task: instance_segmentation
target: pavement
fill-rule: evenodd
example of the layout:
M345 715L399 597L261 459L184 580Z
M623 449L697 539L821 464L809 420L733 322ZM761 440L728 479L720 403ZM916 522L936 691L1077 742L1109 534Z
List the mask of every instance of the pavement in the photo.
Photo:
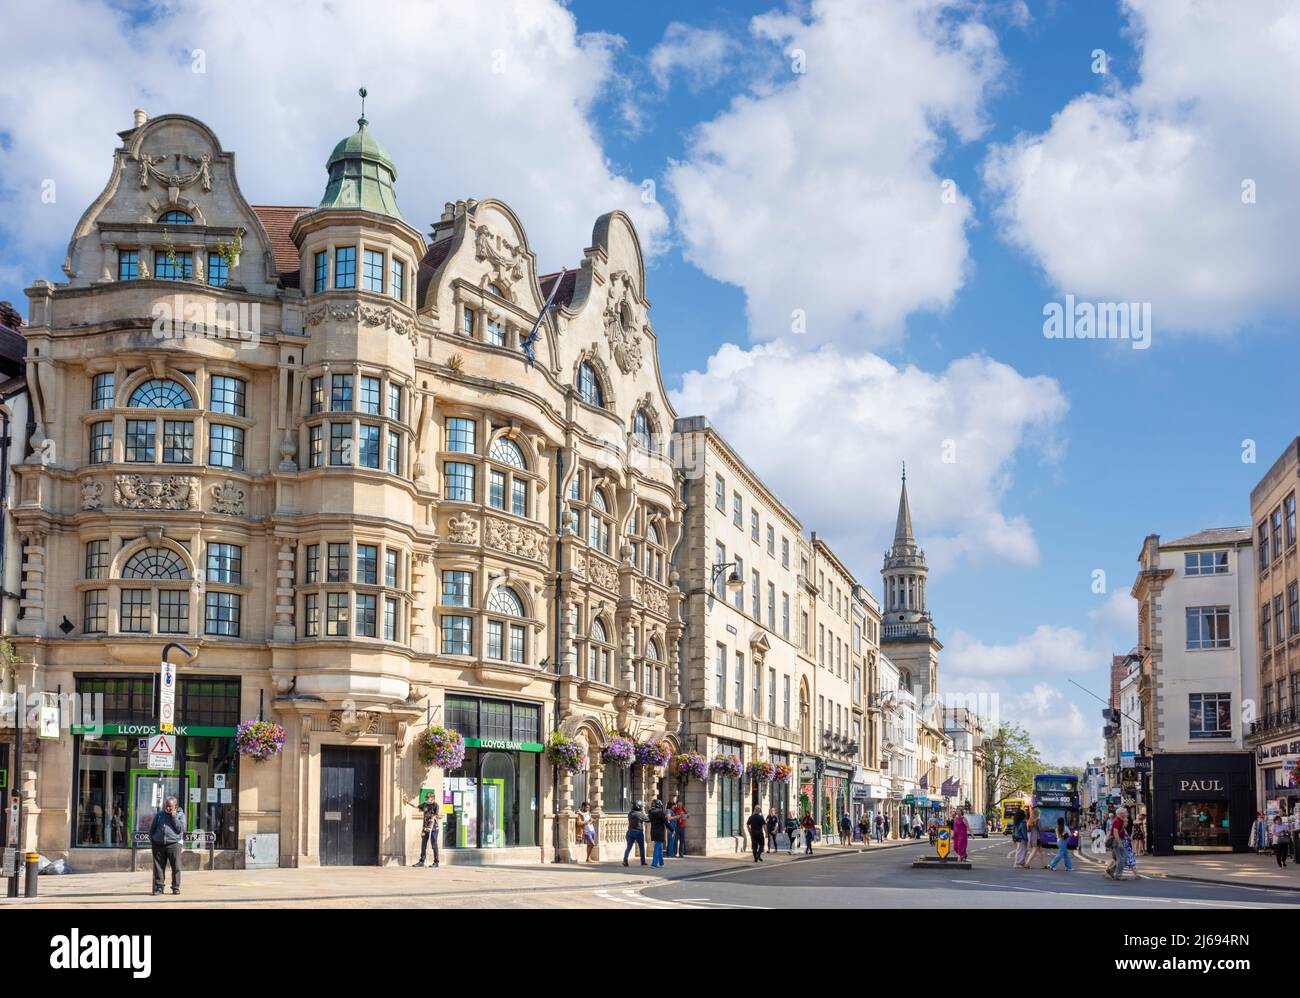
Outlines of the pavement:
M1271 856L1140 857L1143 880L1106 881L1095 856L1074 852L1074 872L1014 869L1010 864L1010 842L995 834L988 839L972 839L969 851L972 869L912 870L914 859L935 854L926 840L843 846L818 843L812 856L775 852L756 865L749 854L673 859L660 869L614 862L518 866L366 867L185 871L180 895L152 896L149 871L40 876L38 898L0 899L0 906L92 910L164 906L184 908L601 908L713 909L850 908L905 909L1041 908L1300 908L1300 869L1279 870Z
M1183 880L1193 882L1300 892L1300 864L1289 862L1285 869L1278 866L1272 855L1257 855L1253 853L1206 853L1156 857L1147 855L1137 857L1137 868L1140 875L1146 877ZM1087 862L1104 863L1108 857L1104 854L1098 859L1085 850L1082 858Z
M0 907L75 908L139 908L157 905L186 908L309 907L385 908L394 907L623 907L630 897L643 888L755 868L750 852L730 856L688 857L669 860L662 869L614 862L510 866L445 865L438 867L326 867L283 869L184 871L180 896L151 894L151 870L39 876L36 898L0 898ZM855 857L869 852L860 845L840 846L818 843L812 856L768 853L763 866L799 865L837 857ZM902 840L869 846L871 854L913 845Z

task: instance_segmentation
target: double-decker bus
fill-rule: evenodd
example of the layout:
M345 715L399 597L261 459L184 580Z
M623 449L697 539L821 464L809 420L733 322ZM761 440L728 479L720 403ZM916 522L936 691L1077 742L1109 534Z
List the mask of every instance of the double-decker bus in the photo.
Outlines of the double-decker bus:
M1025 800L1018 798L1008 798L1001 801L1001 814L1002 832L1005 836L1011 834L1014 824L1016 811L1027 810Z
M1079 777L1072 774L1040 774L1033 777L1033 804L1037 811L1040 840L1043 848L1055 848L1057 844L1056 829L1058 819L1063 817L1070 834L1069 848L1078 848L1078 833L1081 811L1081 803L1079 793Z

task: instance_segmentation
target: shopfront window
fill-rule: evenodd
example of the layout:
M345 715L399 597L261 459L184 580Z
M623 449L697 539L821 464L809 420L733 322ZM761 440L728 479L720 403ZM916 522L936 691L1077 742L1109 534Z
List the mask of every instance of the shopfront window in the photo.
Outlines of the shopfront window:
M735 836L743 834L741 811L743 801L742 778L726 778L718 774L714 778L718 805L717 824L717 836ZM718 756L735 755L744 762L742 747L739 743L720 741L718 747Z
M540 741L540 709L536 705L485 699L449 696L446 702L447 724L470 742L461 769L446 774L443 784L443 803L450 806L444 826L444 843L447 848L495 848L536 846L538 842Z
M240 685L238 680L179 678L176 764L166 774L147 768L147 742L156 731L154 685L152 676L78 679L77 690L83 706L82 722L95 718L95 725L74 725L74 807L72 820L74 848L130 848L132 831L147 832L156 811L156 785L162 780L162 795L177 795L186 817L186 831L213 831L217 849L238 849L238 760L234 737L239 714Z
M1174 850L1193 851L1231 851L1229 831L1229 805L1227 801L1175 801L1173 845Z
M624 814L631 810L629 770L617 764L605 764L603 776L601 810L608 814Z

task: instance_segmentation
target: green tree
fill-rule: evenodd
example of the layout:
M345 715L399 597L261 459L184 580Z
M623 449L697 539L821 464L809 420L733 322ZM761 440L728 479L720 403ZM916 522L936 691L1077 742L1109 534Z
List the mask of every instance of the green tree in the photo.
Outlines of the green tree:
M1003 723L995 734L985 739L982 747L986 784L986 798L990 808L996 808L1004 798L1022 796L1027 797L1032 791L1032 778L1037 773L1045 771L1042 761L1027 732L1017 724Z

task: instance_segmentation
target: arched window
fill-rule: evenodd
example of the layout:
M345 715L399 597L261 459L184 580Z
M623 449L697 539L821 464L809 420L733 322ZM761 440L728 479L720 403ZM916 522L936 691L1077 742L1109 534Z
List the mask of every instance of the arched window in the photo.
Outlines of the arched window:
M601 385L594 369L590 363L584 362L579 366L578 379L578 387L580 395L583 401L591 405L603 408L605 404Z
M188 584L189 574L182 558L173 551L163 548L145 548L129 558L122 569L121 578L155 583L146 588L129 588L124 586L120 589L119 628L123 633L160 633L183 634L189 631L190 588ZM182 583L168 587L156 583Z
M653 425L648 414L644 408L638 408L634 414L633 434L637 444L647 451L653 450Z
M193 399L189 391L178 382L168 379L149 379L138 386L131 394L128 405L133 408L186 409L194 407Z
M590 547L609 556L611 549L612 520L608 517L608 505L603 492L599 489L594 489L591 498L591 510L589 514L589 525L588 539Z
M514 441L506 437L498 437L492 444L490 455L491 459L520 469L526 469L527 465L522 451Z
M500 287L494 282L487 284L487 290L495 295L499 297L505 297Z
M515 472L527 469L525 457L517 443L506 437L498 437L490 444L489 461L502 465L502 467L488 467L488 491L489 505L497 509L506 510L517 516L525 517L529 516L529 479Z
M641 692L659 698L663 698L663 673L662 658L658 642L652 638L647 642L644 666L643 684Z
M525 624L489 618L486 622L486 658L522 664L526 661L526 645L527 629ZM488 613L517 618L525 616L522 601L510 587L500 586L493 590L487 599L486 609Z
M178 210L168 210L159 220L159 224L193 224L194 220L190 214L184 211Z
M187 574L183 560L173 550L162 548L147 548L138 552L127 561L123 568L121 577L135 579L159 579L176 580L185 579Z
M523 605L516 593L508 587L498 587L490 594L486 608L491 612L520 617L524 616Z
M645 557L643 569L646 576L658 582L663 582L663 574L666 555L660 531L654 522L650 522L647 517L647 523L645 531Z
M608 684L610 680L610 672L611 650L605 627L601 619L597 618L592 621L590 637L587 650L588 669L587 674L588 679Z

